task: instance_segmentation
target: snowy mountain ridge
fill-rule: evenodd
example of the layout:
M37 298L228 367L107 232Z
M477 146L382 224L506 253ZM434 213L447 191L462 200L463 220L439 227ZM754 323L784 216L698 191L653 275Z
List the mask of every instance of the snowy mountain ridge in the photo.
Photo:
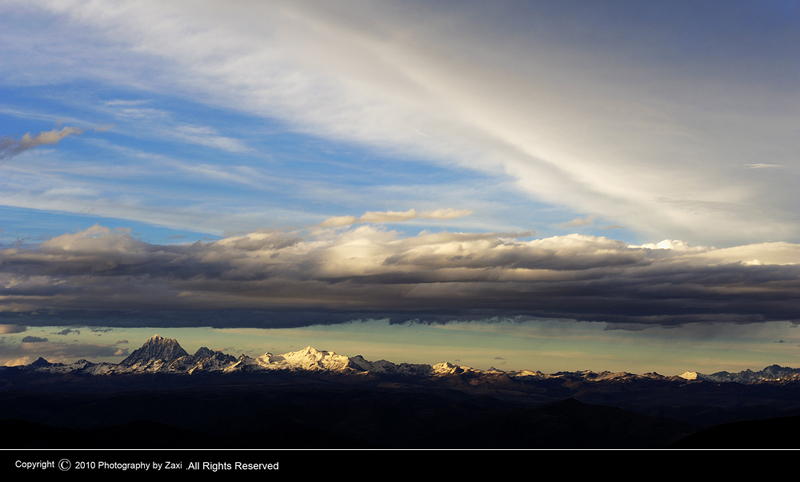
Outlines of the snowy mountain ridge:
M655 373L638 374L605 371L598 373L589 370L574 372L560 372L550 375L530 370L504 371L494 368L485 371L443 361L435 365L402 363L396 364L385 360L369 361L360 356L350 357L330 351L318 350L310 346L298 351L275 355L269 352L255 358L242 354L239 358L202 347L192 355L185 351L176 340L155 335L120 363L95 363L82 359L70 364L51 363L41 358L23 368L39 372L60 373L79 373L97 375L154 373L191 374L207 372L231 373L242 372L268 372L273 371L360 375L387 375L424 378L456 376L481 377L495 377L502 376L522 381L529 380L561 379L591 382L625 382L645 379L668 380L684 383L703 382L751 384L755 383L800 381L800 369L772 365L760 371L747 370L737 373L719 372L708 375L689 371L677 376L666 376Z

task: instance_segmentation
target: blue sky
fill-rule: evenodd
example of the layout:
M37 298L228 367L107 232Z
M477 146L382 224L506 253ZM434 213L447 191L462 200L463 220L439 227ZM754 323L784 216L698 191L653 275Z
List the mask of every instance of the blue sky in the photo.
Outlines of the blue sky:
M214 346L259 351L260 336L235 337L235 330L293 338L276 351L287 350L322 329L334 346L317 347L353 355L344 337L390 353L402 345L404 361L464 361L485 369L499 359L516 368L560 367L559 363L624 370L723 369L795 360L799 342L792 327L800 318L800 224L798 191L800 88L798 2L554 2L458 2L197 2L4 2L0 2L0 299L0 361L16 364L43 354L65 361L80 356L119 360L118 340L180 331L180 342L190 345L215 333ZM532 331L559 349L519 345ZM82 329L83 336L65 341L64 328ZM420 339L442 341L421 349ZM650 360L636 345L652 347Z

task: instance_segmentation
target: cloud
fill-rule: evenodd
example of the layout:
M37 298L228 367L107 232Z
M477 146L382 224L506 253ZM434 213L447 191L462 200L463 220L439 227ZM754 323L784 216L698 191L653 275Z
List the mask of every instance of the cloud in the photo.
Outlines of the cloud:
M51 362L72 362L80 358L115 357L123 357L128 355L128 348L121 349L114 345L83 343L74 343L52 342L42 338L34 337L26 337L20 340L23 343L16 343L8 339L0 340L0 360L3 365L8 366L28 364L38 357L43 357Z
M75 330L68 328L64 329L59 332L55 333L57 335L64 335L64 336L72 334L80 335L80 330Z
M428 211L424 211L417 213L414 209L404 212L387 211L383 212L368 212L360 217L350 216L330 217L318 225L321 227L327 227L348 226L353 224L366 223L394 223L418 219L448 220L471 215L473 212L470 210L456 210L451 208Z
M251 150L240 140L230 137L220 136L216 130L210 127L204 126L182 125L176 127L170 131L171 135L184 141L236 153L247 152Z
M5 248L0 251L2 297L0 301L0 317L24 320L28 324L75 324L121 326L299 326L342 322L369 317L404 321L439 322L521 316L607 322L622 325L674 325L699 322L744 323L785 320L800 323L800 244L764 243L721 249L690 246L678 240L634 247L608 238L574 234L525 241L506 233L424 233L406 238L376 226L364 225L341 231L261 231L206 243L155 245L133 238L127 230L96 226L81 232L61 235L27 248Z
M107 124L105 124L98 127L94 129L94 132L105 132L115 127L115 124L111 123Z
M566 227L575 227L589 225L594 224L594 220L598 217L594 214L592 214L584 218L576 218L571 221L561 224L561 226Z
M683 241L679 240L674 240L666 239L656 243L648 243L636 246L631 244L631 248L638 248L654 250L684 251L700 251L704 252L710 249L702 246L694 247Z
M241 153L253 151L244 142L238 139L220 135L216 129L210 126L179 123L173 120L175 113L161 109L141 106L150 102L145 100L116 100L104 102L109 114L115 116L129 125L126 130L145 132L157 137L166 137L180 140L184 142L215 148L234 153ZM114 123L99 127L96 131L105 130L114 126Z
M21 139L17 140L12 137L4 136L0 137L0 160L10 158L20 154L28 150L44 145L57 145L63 138L73 135L80 135L84 129L73 127L64 127L60 130L55 129L51 131L41 132L33 137L30 133L26 133Z
M776 168L785 168L788 166L776 164L768 164L758 163L756 164L748 164L745 166L749 169L755 169Z
M0 334L5 334L20 333L26 331L28 327L12 324L0 324Z
M388 1L350 2L278 1L195 6L165 2L128 2L124 6L32 1L26 12L8 16L8 35L18 45L32 45L27 56L16 57L6 71L42 82L65 78L137 86L155 93L175 93L216 107L275 121L296 132L377 152L485 175L510 177L530 199L581 212L592 212L655 238L671 236L710 244L755 242L765 239L797 239L799 232L794 180L753 176L750 169L728 169L762 159L792 168L797 165L797 109L785 99L797 99L795 19L779 9L743 4L724 16L700 4L683 9L667 3L605 7L508 1L501 9L478 1L448 9L438 2L421 2L408 9ZM235 151L246 147L232 138L193 131L195 124L186 124L185 139ZM53 38L72 38L71 49L52 51ZM144 123L147 112L125 100L115 107L130 108ZM55 20L43 32L32 19L44 14Z

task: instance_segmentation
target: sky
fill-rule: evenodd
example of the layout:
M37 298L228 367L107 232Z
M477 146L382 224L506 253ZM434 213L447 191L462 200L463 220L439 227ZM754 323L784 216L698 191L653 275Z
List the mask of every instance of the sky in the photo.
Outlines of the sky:
M800 366L800 114L800 2L683 1L539 2L227 1L0 1L0 365L29 363L41 355L51 361L120 361L154 334L175 338L190 352L204 346L234 354L286 353L309 345L347 355L419 363L456 362L477 368L659 372L761 369L767 365Z

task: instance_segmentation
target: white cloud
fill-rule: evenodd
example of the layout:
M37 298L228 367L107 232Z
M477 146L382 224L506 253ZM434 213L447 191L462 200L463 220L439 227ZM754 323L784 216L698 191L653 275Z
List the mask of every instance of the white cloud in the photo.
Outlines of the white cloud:
M247 152L251 150L241 141L230 137L220 136L215 129L205 126L182 125L172 129L172 135L185 141L202 145L216 148L231 152Z
M683 252L691 251L698 252L704 252L715 248L709 248L701 246L695 247L690 246L688 243L680 240L674 240L666 239L656 243L648 243L641 245L631 245L630 248L635 248L659 250L669 250Z
M768 243L763 243L719 249L706 253L705 257L711 260L718 260L723 263L740 262L747 264L760 265L796 265L800 264L800 245L783 242L770 242Z
M348 226L353 224L366 223L394 223L418 219L448 220L471 215L472 210L458 210L450 208L428 211L416 212L414 208L404 212L389 211L381 212L368 212L360 217L350 216L342 216L329 218L318 225L321 227L325 227Z
M755 164L749 164L745 165L750 169L781 168L785 168L788 166L776 164L771 164L757 163Z
M566 227L574 227L590 225L594 224L596 217L595 213L584 218L576 218L571 221L561 224L561 226Z

